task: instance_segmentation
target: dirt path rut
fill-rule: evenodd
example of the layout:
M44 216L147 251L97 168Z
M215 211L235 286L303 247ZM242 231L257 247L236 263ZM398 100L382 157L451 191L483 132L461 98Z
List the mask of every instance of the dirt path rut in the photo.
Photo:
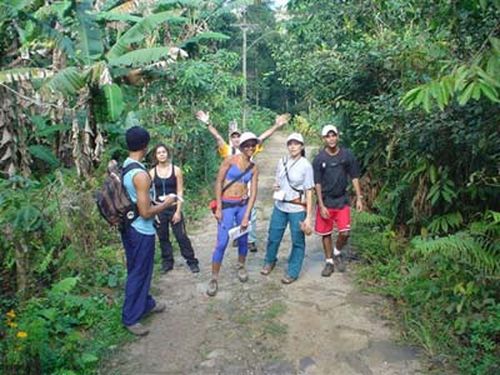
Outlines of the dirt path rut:
M421 369L416 350L396 344L388 322L382 319L377 312L383 301L379 298L359 292L353 282L351 267L343 274L335 273L329 278L320 277L324 259L319 238L314 235L307 238L306 256L301 276L295 283L286 286L279 283L285 269L290 244L288 229L281 244L277 267L268 277L259 274L263 262L268 223L272 209L271 189L276 162L287 151L284 145L286 136L285 132L274 135L266 144L265 151L256 158L260 173L258 204L258 225L259 251L248 255L249 282L240 284L236 275L237 249L228 246L219 281L219 294L211 299L205 293L210 274L211 253L215 243L216 227L214 220L209 215L189 232L203 271L196 275L191 274L179 254L175 255L176 265L173 271L160 277L154 285L153 294L167 303L167 311L146 321L150 334L124 346L108 363L102 372L108 374L229 374L241 375L248 374L290 375L295 374L342 375L359 374L366 375L421 374Z

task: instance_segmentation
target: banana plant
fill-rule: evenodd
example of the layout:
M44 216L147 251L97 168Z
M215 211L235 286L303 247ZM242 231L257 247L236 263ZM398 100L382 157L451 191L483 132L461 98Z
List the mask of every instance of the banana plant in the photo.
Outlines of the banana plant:
M63 54L62 64L45 64L45 67L17 67L0 71L0 85L7 86L22 82L29 82L40 87L38 91L42 99L51 102L58 100L75 103L77 108L86 112L84 130L74 125L73 130L80 133L75 137L90 140L90 144L80 145L87 150L83 152L73 150L73 155L85 155L90 153L91 159L98 160L100 156L92 150L103 150L95 141L102 139L99 128L95 122L92 95L96 93L104 97L105 109L109 121L117 121L121 116L125 105L120 84L120 77L132 73L136 74L146 69L164 67L175 62L179 57L186 58L188 54L179 47L187 41L191 43L201 43L206 40L220 40L228 37L218 33L206 33L197 24L187 25L190 19L183 16L187 9L175 5L165 11L155 12L158 2L142 2L141 7L150 7L147 11L148 15L143 17L127 14L125 6L98 11L94 9L92 0L67 0L39 7L31 14L32 10L37 7L36 1L18 0L7 6L10 15L26 21L25 23L15 22L14 28L17 32L18 38L25 43L27 52L33 54L29 47L43 44ZM110 27L109 22L116 24L123 30L112 45L108 46ZM158 44L158 32L161 28L167 31L172 42L167 45ZM7 20L0 16L0 25L5 25ZM175 35L174 29L183 31L182 35ZM89 168L76 166L78 170L85 170ZM77 141L73 146L80 148ZM76 107L68 103L67 107ZM76 118L76 112L71 115ZM87 166L92 164L87 160Z

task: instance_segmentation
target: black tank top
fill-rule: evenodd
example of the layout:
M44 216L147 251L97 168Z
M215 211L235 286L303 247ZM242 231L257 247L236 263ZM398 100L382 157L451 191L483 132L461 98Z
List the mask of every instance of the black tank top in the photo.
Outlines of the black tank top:
M155 167L155 170L153 182L155 191L155 196L158 197L163 195L167 195L172 193L177 194L177 179L175 175L175 169L172 163L172 170L171 175L167 178L161 178L157 173L157 167Z

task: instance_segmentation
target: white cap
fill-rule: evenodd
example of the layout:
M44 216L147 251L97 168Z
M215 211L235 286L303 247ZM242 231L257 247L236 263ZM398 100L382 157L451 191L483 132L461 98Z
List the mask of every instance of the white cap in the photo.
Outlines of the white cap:
M291 141L294 140L303 144L304 144L304 140L302 135L300 133L296 133L296 132L289 135L286 141L286 145L287 144Z
M250 140L255 140L258 144L259 142L259 140L255 134L251 132L245 132L241 134L240 139L240 147L246 142Z
M328 124L323 127L321 133L322 137L328 136L327 135L328 133L332 131L337 135L339 134L338 130L337 130L336 126Z

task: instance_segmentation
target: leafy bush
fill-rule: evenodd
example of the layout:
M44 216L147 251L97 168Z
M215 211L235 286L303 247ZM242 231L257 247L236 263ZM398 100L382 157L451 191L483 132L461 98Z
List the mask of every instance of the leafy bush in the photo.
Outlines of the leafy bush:
M488 212L480 222L475 222L463 233L443 238L417 239L404 246L388 226L379 225L388 222L386 218L364 213L356 216L352 239L353 244L366 262L360 269L359 276L362 283L372 290L392 297L398 314L403 320L405 337L423 347L430 356L451 366L454 362L462 373L482 375L497 373L500 368L498 342L500 335L500 315L498 267L499 252L498 243L498 213Z

